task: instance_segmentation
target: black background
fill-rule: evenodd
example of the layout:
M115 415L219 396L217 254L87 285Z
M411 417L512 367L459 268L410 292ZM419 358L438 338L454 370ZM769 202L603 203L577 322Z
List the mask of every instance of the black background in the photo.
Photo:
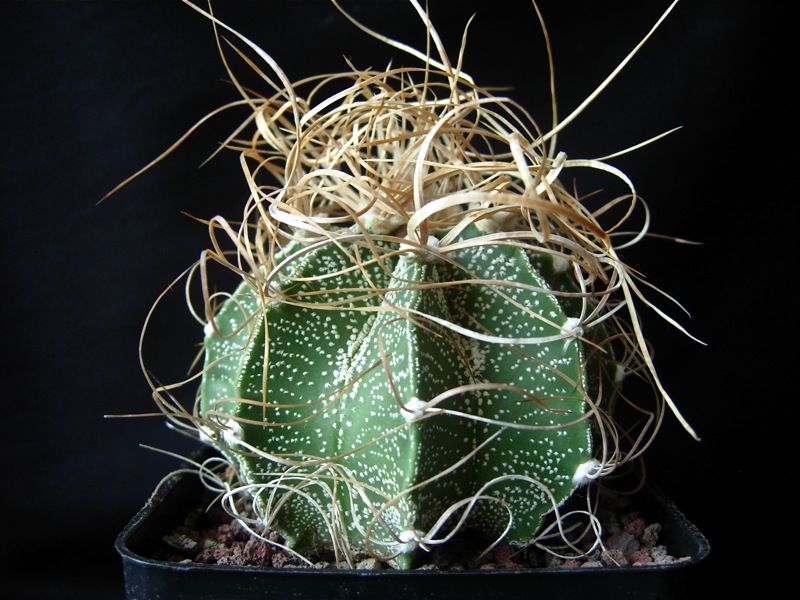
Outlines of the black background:
M148 412L153 409L137 355L138 335L152 301L206 247L206 229L182 214L237 217L247 193L233 152L199 166L244 114L214 120L163 163L99 206L98 199L161 152L203 115L237 96L226 82L209 22L178 1L5 2L0 7L0 75L4 84L0 117L3 310L2 412L4 542L0 544L13 598L123 598L122 567L113 545L115 537L177 460L140 447L139 443L184 453L194 447L155 419L106 419L104 415ZM787 341L795 325L791 288L797 261L784 248L795 199L787 194L796 170L780 139L790 142L785 69L793 68L782 48L789 21L772 10L776 3L739 0L680 1L654 36L606 92L560 136L560 146L571 158L604 156L681 125L679 132L612 163L629 174L652 209L653 231L704 243L696 247L649 239L625 258L683 304L692 317L674 316L707 345L697 344L648 313L646 323L664 385L703 440L697 444L670 416L648 458L651 475L710 540L713 554L692 576L700 595L740 582L764 561L743 551L753 528L765 548L769 522L791 518L772 502L789 476L788 441L778 433L796 419L786 406L793 394ZM483 86L506 85L544 128L550 121L544 46L531 2L431 2L432 19L455 57L466 18L476 12L464 66ZM225 2L214 5L218 16L269 51L291 79L345 68L344 55L363 68L415 62L366 38L325 2ZM602 81L657 21L669 2L541 0L553 45L560 116L565 116ZM193 357L200 332L183 310L181 289L174 293L148 356L165 380L181 377ZM343 2L365 24L421 48L423 27L405 2Z

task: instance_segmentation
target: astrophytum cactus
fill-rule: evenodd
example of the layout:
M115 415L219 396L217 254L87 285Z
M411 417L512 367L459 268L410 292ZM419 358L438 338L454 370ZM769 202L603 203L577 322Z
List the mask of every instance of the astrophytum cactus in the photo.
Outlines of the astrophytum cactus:
M665 404L680 416L657 378L635 305L644 297L635 274L616 255L619 245L632 246L645 235L649 216L634 223L633 216L648 211L627 176L605 162L569 159L554 147L558 127L543 133L524 110L508 98L491 95L451 61L420 4L412 1L438 53L438 59L382 38L420 61L421 66L352 71L291 82L265 51L206 12L274 71L273 96L256 96L231 75L249 115L224 146L238 152L251 193L238 224L219 216L208 221L212 244L192 271L187 285L202 282L203 307L191 309L205 327L203 370L188 381L201 384L193 410L183 410L172 395L179 386L153 386L158 403L171 419L221 451L232 473L219 488L232 512L261 536L304 554L316 547L332 547L337 562L350 562L357 549L409 568L420 553L465 531L478 532L488 546L503 540L518 548L564 530L562 508L575 491L639 456L659 428ZM579 198L560 183L559 174L573 167L595 168L622 181L631 193L604 201L592 193ZM624 377L633 375L654 393L646 400L628 398L621 390ZM227 293L209 281L219 266L240 279ZM247 515L233 499L245 497L254 517ZM616 409L621 405L633 416L627 422ZM279 543L267 531L282 535Z
M332 241L289 244L278 257L264 297L247 281L225 302L207 329L201 412L221 425L220 444L253 490L258 513L298 548L331 543L336 535L347 535L351 543L388 547L386 554L407 551L460 520L492 537L520 544L534 538L544 515L563 502L585 479L592 457L591 421L585 418L593 399L585 359L593 353L579 339L579 322L556 296L566 275L553 268L552 258L522 244L483 240L480 228L471 224L441 247L382 242L370 233L351 230Z

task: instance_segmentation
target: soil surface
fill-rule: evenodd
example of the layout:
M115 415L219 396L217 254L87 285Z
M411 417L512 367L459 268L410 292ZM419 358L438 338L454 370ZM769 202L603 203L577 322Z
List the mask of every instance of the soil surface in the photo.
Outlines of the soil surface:
M584 568L667 564L689 559L672 556L667 547L659 543L661 523L648 521L627 495L602 495L597 515L602 525L602 546L588 553L591 543L585 542L584 556L561 558L534 546L521 549L502 542L482 557L480 552L488 546L486 541L468 533L445 545L433 548L426 556L426 561L415 568L442 570L469 569ZM183 562L289 568L335 568L334 558L323 550L308 558L314 563L313 567L291 554L249 533L244 527L218 507L206 510L198 506L181 524L163 538L155 558L172 562ZM365 554L355 559L357 569L389 569L397 567L392 561L382 562ZM280 543L282 539L274 532L266 535L271 541Z

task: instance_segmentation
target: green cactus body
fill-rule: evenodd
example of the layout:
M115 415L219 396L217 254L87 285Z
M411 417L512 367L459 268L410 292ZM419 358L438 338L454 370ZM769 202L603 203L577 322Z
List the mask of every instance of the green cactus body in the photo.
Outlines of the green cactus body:
M367 546L387 557L396 554L402 566L412 565L414 544L405 541L445 536L459 519L484 533L517 544L528 542L540 529L545 515L571 495L578 484L575 473L592 458L591 419L582 419L587 409L584 346L569 332L574 311L551 290L566 288L567 275L556 270L549 255L519 246L478 243L444 253L405 250L395 243L365 240L355 231L335 243L309 246L293 241L278 259L290 258L271 284L280 291L264 302L246 282L219 309L215 322L222 336L206 328L206 367L201 386L201 415L223 427L206 431L239 470L242 481L250 487L260 518L286 536L288 545L300 550L342 534L353 546ZM455 241L476 241L483 234L472 224ZM441 517L443 528L432 530Z

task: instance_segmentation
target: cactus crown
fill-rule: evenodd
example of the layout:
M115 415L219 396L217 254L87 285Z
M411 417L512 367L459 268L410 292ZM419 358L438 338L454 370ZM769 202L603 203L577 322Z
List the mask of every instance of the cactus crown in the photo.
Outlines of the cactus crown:
M667 405L694 436L659 383L635 309L644 300L639 278L618 256L619 248L633 245L646 234L647 223L627 234L634 215L648 212L629 179L607 163L570 159L555 149L556 128L543 133L522 107L479 86L447 54L424 10L414 1L437 57L384 40L419 59L420 66L323 75L292 83L266 52L201 9L191 6L239 39L277 74L272 95L256 96L234 81L249 115L224 146L238 153L251 191L238 224L216 216L208 222L212 243L186 278L189 289L202 289L203 305L190 308L205 328L203 364L196 401L188 409L172 395L177 387L152 384L157 402L172 423L218 448L236 475L227 480L218 467L206 466L232 512L243 493L256 516L236 515L258 534L274 528L298 554L318 544L332 545L337 561L350 564L357 548L409 568L417 552L445 542L465 528L479 530L489 543L545 544L572 514L559 510L576 490L639 457L657 432ZM559 182L560 173L574 167L593 167L617 176L630 187L630 194L607 201L576 197ZM237 289L211 292L210 273L219 266L241 277ZM642 379L653 394L629 399L621 389L622 379ZM634 407L635 419L625 422L618 405Z

